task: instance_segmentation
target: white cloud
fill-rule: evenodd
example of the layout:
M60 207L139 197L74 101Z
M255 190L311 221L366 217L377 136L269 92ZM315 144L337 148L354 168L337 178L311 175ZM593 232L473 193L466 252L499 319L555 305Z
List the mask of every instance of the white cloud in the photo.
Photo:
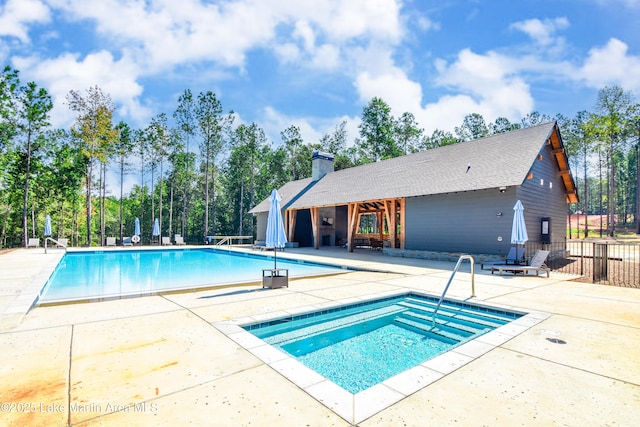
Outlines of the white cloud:
M394 0L364 0L344 2L331 0L300 4L282 0L268 2L256 0L242 0L215 4L203 3L196 0L144 2L131 2L123 0L104 0L88 2L84 0L49 0L52 5L66 12L69 19L95 21L98 33L137 57L137 61L151 73L189 61L207 60L216 62L218 66L243 68L247 51L255 48L272 46L278 25L294 23L293 34L288 36L290 43L292 38L300 39L305 51L314 52L318 33L326 40L341 41L362 37L399 40L401 32L398 16L399 7ZM284 49L286 59L292 60L291 49ZM326 53L326 49L320 50L320 54Z
M573 76L585 82L588 86L599 89L607 85L616 84L620 84L625 90L640 91L640 80L636 77L640 75L640 56L634 56L629 54L628 49L628 45L617 39L612 39L604 46L591 49L582 67L576 70L571 70Z
M302 56L302 52L296 44L288 42L289 43L283 43L278 45L273 48L276 55L280 61L286 64L298 62Z
M97 85L104 93L109 95L118 109L117 114L128 117L137 122L143 122L153 115L151 111L141 105L138 100L142 92L143 88L137 81L140 71L135 64L126 58L115 61L111 53L104 51L88 55L82 59L77 55L68 53L52 59L43 59L36 57L14 58L17 69L28 69L28 77L47 89L53 99L55 107L53 111L52 124L57 127L66 127L72 122L74 117L65 104L66 95L72 90L83 91L93 86Z
M526 59L523 64L520 58L503 55L491 51L484 54L477 54L468 49L460 51L455 60L449 63L442 59L438 59L433 63L438 74L432 79L420 82L411 79L404 70L395 65L392 59L393 50L385 46L371 46L358 52L358 59L354 61L359 70L354 82L361 103L366 104L375 96L382 98L391 108L393 116L398 116L405 112L411 112L416 118L419 125L429 133L436 129L451 131L462 122L465 116L471 113L481 113L487 122L503 116L516 121L533 110L534 102L530 88L524 79L522 67L535 67L540 66L537 61ZM432 86L439 87L448 93L430 101L428 88Z
M48 7L38 0L7 0L4 6L0 5L0 36L12 36L18 38L21 42L25 43L29 42L28 30L28 26L33 23L45 23L50 21L50 15Z
M422 89L420 84L410 80L400 69L396 68L387 73L373 76L368 72L362 72L357 78L355 83L362 102L367 103L374 97L382 98L393 110L396 115L401 114L406 111L414 111L419 108L422 97Z
M306 20L301 20L296 22L294 31L292 35L296 38L301 38L303 43L305 51L313 51L315 47L315 34L313 30L309 24Z
M300 117L288 115L278 111L271 107L266 107L263 112L260 122L266 124L265 132L276 147L283 143L280 133L285 129L292 125L299 127L304 142L314 144L318 143L323 136L334 132L336 126L345 121L347 122L346 128L347 134L347 146L352 145L354 140L359 134L358 126L360 122L360 117L355 117L343 116L326 118L308 117Z
M436 31L440 30L441 27L439 23L435 22L433 22L430 18L420 14L413 18L414 19L418 27L419 28L423 31L427 31L432 30Z
M331 71L337 70L341 64L341 59L340 50L337 46L329 44L324 44L316 49L316 50L311 63L311 66L316 69Z
M542 20L538 19L531 19L513 23L510 27L517 30L522 31L542 46L546 46L550 45L556 41L555 33L559 30L565 29L569 27L569 21L564 17L560 17L553 19L546 19Z

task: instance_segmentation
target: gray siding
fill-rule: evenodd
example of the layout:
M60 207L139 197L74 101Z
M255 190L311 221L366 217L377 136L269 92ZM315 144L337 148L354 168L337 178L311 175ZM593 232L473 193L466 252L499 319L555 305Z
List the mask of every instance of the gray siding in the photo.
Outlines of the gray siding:
M500 193L497 189L410 198L406 199L406 249L506 255L511 245L510 238L513 215L513 207L517 199L514 188L508 188L506 192Z
M517 192L517 198L520 199L525 209L525 219L530 242L541 241L541 231L540 222L543 217L551 217L551 241L556 242L562 242L566 240L566 219L567 215L566 190L561 178L558 173L558 165L553 155L551 146L544 146L541 150L542 159L535 161L531 168L532 178L526 179Z
M256 239L259 240L266 240L266 229L268 217L268 212L261 212L257 214L256 213L257 221L257 226Z
M531 168L532 178L524 181L522 186L510 187L502 194L496 189L407 198L406 207L406 249L505 255L511 246L510 240L514 212L513 207L518 199L524 206L525 220L530 241L541 241L541 217L551 217L552 242L560 242L566 240L566 216L567 210L565 190L562 180L558 173L558 166L552 154L550 145L541 148L542 159L535 161Z

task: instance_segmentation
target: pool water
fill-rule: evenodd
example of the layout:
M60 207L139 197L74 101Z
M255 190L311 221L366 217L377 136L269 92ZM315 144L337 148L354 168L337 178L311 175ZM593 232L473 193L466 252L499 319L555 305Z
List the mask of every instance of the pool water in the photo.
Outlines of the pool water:
M415 294L409 294L368 302L245 326L244 328L267 343L288 353L307 366L351 393L362 391L522 316L524 314L486 308L459 302L444 300L432 324L432 314L438 298Z
M136 250L76 252L66 253L43 289L39 303L43 303L108 298L149 294L163 291L187 289L251 282L258 282L262 280L262 269L273 268L274 262L271 256L237 253L214 249L198 249ZM348 271L338 266L326 265L285 259L279 257L277 261L278 268L288 268L290 278L337 273Z

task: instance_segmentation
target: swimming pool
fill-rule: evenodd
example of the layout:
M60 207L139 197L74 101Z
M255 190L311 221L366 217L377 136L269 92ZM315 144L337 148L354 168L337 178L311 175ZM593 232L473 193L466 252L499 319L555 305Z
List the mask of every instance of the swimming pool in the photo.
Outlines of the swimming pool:
M310 368L352 393L358 393L421 363L499 327L522 316L522 314L498 310L493 310L445 300L434 319L432 315L438 300L437 298L413 294L394 297L350 305L331 310L324 310L245 326L246 330L271 345L285 351Z
M254 316L215 323L216 328L353 425L357 424L469 363L547 318L549 313L527 312L516 308L445 299L436 317L436 327L432 332L431 313L439 298L414 289L405 289L295 309L270 315L260 313Z
M81 300L103 299L127 296L145 295L166 291L192 289L261 281L262 269L274 268L273 257L253 254L237 253L211 248L198 249L128 250L68 252L63 257L44 287L39 300L40 304ZM293 278L346 272L346 269L336 266L278 258L277 264L278 268L289 268L289 276Z

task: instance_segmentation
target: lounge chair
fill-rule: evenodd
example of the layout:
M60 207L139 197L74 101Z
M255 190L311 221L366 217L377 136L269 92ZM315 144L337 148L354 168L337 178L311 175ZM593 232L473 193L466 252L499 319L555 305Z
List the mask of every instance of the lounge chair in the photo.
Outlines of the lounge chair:
M27 244L27 248L34 247L39 247L40 243L40 239L38 238L29 238Z
M499 265L517 265L524 264L525 260L525 249L516 247L517 246L512 246L509 251L504 261L502 262L485 262L481 263L481 269L484 270L484 266Z
M503 271L510 272L514 274L521 272L526 275L530 271L535 271L538 277L541 270L546 271L547 277L549 277L550 269L544 264L550 252L542 250L537 250L530 262L529 265L525 265L521 266L517 265L492 265L491 270L492 275L496 269L502 275Z
M124 246L133 246L132 238L127 236L128 237L123 237L122 244Z
M172 243L170 239L170 237L166 236L161 237L162 245L172 245Z
M253 246L252 244L252 249L255 250L259 250L263 251L268 249L266 245L266 241L260 240L255 240Z
M175 234L174 237L174 241L176 245L185 245L185 243L183 238L181 235Z
M116 238L114 237L106 237L106 246L116 246Z
M64 248L68 247L68 239L66 238L58 238L57 241L57 247L64 247Z

